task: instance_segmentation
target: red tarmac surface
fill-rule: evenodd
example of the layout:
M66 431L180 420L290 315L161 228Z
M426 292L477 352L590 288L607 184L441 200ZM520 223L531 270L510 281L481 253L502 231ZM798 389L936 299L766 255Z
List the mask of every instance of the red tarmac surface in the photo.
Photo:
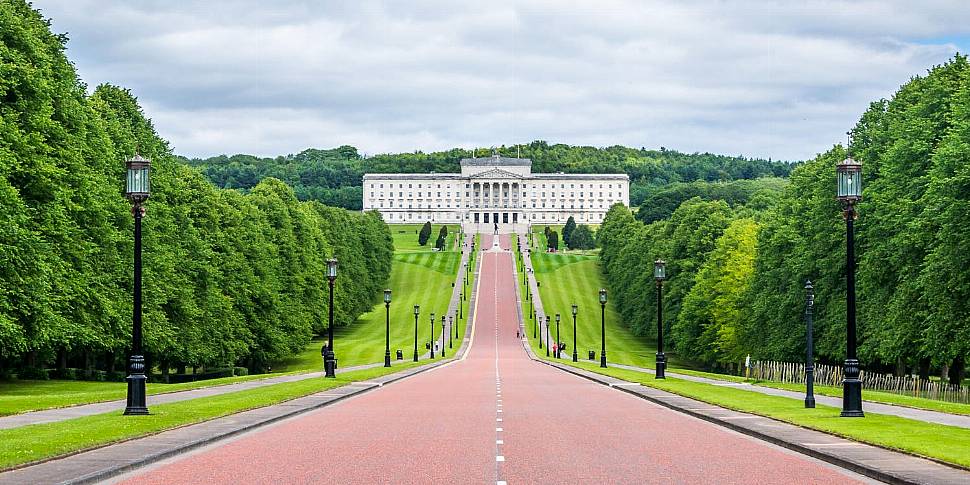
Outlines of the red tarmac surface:
M511 253L485 253L480 281L476 330L466 359L255 432L128 477L126 484L288 483L372 484L377 483L654 483L727 484L858 483L855 477L835 468L531 361L516 336L516 297ZM483 235L482 246L491 248L491 236ZM508 248L508 236L502 236L502 247Z

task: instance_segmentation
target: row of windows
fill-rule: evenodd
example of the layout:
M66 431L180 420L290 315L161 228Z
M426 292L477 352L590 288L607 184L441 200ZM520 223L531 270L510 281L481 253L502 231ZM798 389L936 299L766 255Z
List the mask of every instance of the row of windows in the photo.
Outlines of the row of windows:
M415 184L411 183L407 183L407 188L412 189ZM468 183L464 184L466 189L470 189L472 184ZM574 183L570 183L568 188L572 189L576 188ZM479 184L478 185L487 187L493 184L490 183ZM586 188L584 183L578 184L580 189ZM521 184L521 188L525 189L528 188L528 184ZM379 188L384 188L385 183L378 183ZM388 188L394 188L394 183L388 183ZM561 183L559 188L564 189L566 184ZM403 188L404 184L399 182L398 188ZM417 188L421 189L423 184L417 183ZM609 183L607 188L611 189L613 188L613 184ZM549 184L549 188L556 188L554 184ZM600 183L599 186L600 189L604 188L604 184ZM547 188L545 183L542 183L541 188ZM588 184L590 188L594 188L594 184ZM429 188L433 188L431 184L426 184ZM439 183L436 188L441 188L441 184ZM621 184L617 184L617 188L621 188ZM446 184L446 188L449 188L449 184ZM373 188L373 183L369 188ZM508 183L499 183L503 185ZM535 185L541 185L539 184L532 184ZM534 189L538 187L533 187Z
M388 193L382 192L376 192L378 198L384 198ZM576 193L570 191L569 198L576 198ZM550 192L550 198L557 198L556 192ZM587 197L591 198L595 197L595 192L589 192ZM607 192L605 197L613 198L613 192ZM423 192L418 192L416 197L420 198L424 197ZM536 198L538 193L533 190L531 197ZM455 197L460 199L461 193L455 191ZM435 197L442 198L442 192L437 192ZM452 197L452 192L446 192L446 198ZM518 198L527 198L531 196L527 193ZM371 191L370 194L371 199L375 198L375 192ZM546 198L546 192L540 192L542 198ZM404 197L404 192L398 192L398 197ZM413 193L408 191L408 197L413 199ZM465 192L465 197L471 197L470 192ZM432 193L427 191L427 197L432 197ZM599 192L599 197L604 197L604 192ZM559 197L567 197L564 191ZM507 192L500 198L508 198ZM474 195L475 198L479 198L477 191ZM394 192L389 192L390 197L393 197ZM579 197L585 196L581 191ZM488 196L488 198L494 198L494 196ZM621 194L617 193L618 198Z
M592 221L602 221L605 215L602 213L565 214L567 213L534 213L530 214L526 214L526 219L534 221L566 221L571 214L578 222ZM396 221L401 221L428 220L437 217L441 220L456 220L461 218L458 214L439 214L430 216L426 214L402 213L391 213L386 215L386 219L391 222ZM465 214L465 220L472 221L472 214Z
M405 203L402 199L397 200L397 204L395 207L395 201L392 199L387 201L387 205L384 204L384 200L379 201L377 208L404 208ZM596 204L590 203L588 206L581 200L577 208L575 201L571 201L569 205L569 209L577 209L596 208ZM536 201L532 201L531 208L547 208L546 201L542 201L538 206ZM452 208L451 202L446 202L444 206L439 202L433 207L438 209L445 208ZM598 204L598 208L605 208L610 206L615 202L607 201L606 204L601 200ZM562 203L557 206L555 202L550 202L548 208L566 208L566 204ZM432 208L430 202L426 204L418 201L417 208ZM519 204L504 204L503 208L518 208ZM410 201L406 203L408 209L415 208L414 203ZM469 208L473 207L472 203L466 203L464 207ZM453 208L462 208L461 204L456 203ZM475 208L479 207L479 204L474 204ZM521 207L527 207L524 203ZM372 203L371 207L375 207Z

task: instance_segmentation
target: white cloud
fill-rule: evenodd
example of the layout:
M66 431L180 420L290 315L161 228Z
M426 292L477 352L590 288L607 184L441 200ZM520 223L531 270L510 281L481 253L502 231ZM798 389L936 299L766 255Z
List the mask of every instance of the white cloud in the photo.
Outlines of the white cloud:
M790 159L805 159L837 142L873 99L890 96L898 85L951 57L957 48L949 39L967 35L970 11L958 2L804 1L643 2L634 0L484 2L478 5L444 1L396 2L275 2L212 0L201 2L58 0L37 0L34 5L52 18L54 30L70 32L69 54L90 86L109 81L132 89L176 152L192 156L242 152L271 156L308 148L351 144L368 153L507 144L537 139L574 144L647 146Z

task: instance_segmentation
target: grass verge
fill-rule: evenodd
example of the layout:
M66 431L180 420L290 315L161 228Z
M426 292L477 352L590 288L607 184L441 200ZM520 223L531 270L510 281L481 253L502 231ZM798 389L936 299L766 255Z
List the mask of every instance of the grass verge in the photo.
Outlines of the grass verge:
M32 462L147 435L182 426L193 424L244 411L274 404L345 385L351 382L369 379L419 365L408 361L390 368L381 367L339 374L336 379L319 378L289 383L283 383L210 397L152 406L150 416L124 416L116 412L83 417L59 422L33 425L0 431L0 470Z
M27 412L123 399L126 398L127 384L123 382L102 382L51 380L46 381L17 380L6 382L0 382L0 417ZM147 384L147 393L152 395L210 387L267 378L282 375L278 373L230 377L174 384L152 383Z

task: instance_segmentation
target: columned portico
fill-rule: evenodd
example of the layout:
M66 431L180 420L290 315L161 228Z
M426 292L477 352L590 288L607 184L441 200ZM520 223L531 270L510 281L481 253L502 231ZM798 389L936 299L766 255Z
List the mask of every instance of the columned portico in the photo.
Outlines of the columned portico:
M363 188L363 210L379 210L389 224L416 224L431 220L435 223L462 224L467 232L493 232L497 223L501 232L522 232L531 224L563 224L571 215L578 223L595 224L601 223L607 210L615 203L629 204L628 177L624 174L591 174L531 173L531 160L493 156L461 159L461 173L399 174L365 174Z

